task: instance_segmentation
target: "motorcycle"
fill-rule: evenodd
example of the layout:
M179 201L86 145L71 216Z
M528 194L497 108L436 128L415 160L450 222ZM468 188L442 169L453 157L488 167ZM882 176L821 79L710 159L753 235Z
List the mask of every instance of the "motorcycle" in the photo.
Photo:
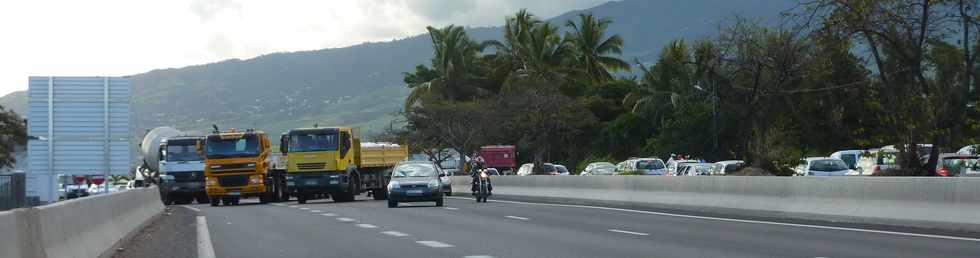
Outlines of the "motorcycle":
M489 176L485 170L481 170L478 177L476 196L476 200L479 204L479 202L487 202L487 198L489 195Z

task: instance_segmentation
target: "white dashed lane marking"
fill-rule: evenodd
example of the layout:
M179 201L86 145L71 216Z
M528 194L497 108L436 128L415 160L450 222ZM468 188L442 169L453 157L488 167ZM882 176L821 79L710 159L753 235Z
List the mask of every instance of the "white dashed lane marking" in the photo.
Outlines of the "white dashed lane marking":
M430 247L435 248L446 248L453 247L453 245L448 244L436 241L416 241L416 243Z
M651 234L637 232L627 231L614 229L610 229L607 231L618 233L628 234L642 236L648 236Z
M506 216L504 217L514 219L521 220L529 220L529 218L514 216Z
M341 218L337 218L338 221L345 222L353 222L357 220L350 218L343 217Z
M312 210L309 212L318 213L323 212L320 210Z
M464 258L494 258L496 257L485 255L473 255L469 256L464 256Z
M445 207L442 209L451 210L459 210L458 208L452 207Z
M299 209L301 210L309 210L309 208L305 207L301 208Z
M325 216L332 217L337 215L333 213L332 213L325 213L320 215Z
M381 232L384 234L397 237L405 237L410 236L412 235L396 231L383 231L385 232Z
M369 224L357 224L356 226L361 228L365 228L369 229L378 228L377 226Z

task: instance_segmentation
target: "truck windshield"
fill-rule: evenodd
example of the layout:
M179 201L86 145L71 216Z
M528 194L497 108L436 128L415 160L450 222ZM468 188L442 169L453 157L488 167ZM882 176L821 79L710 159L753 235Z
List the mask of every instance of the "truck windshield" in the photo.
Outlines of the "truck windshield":
M321 132L312 132L306 133L302 132L298 133L291 133L289 137L289 145L288 152L303 152L326 151L336 151L338 148L338 135L336 131L332 132L326 131Z
M197 150L197 144L196 140L177 140L175 141L168 141L166 148L166 161L170 162L191 161L200 161L204 159Z
M218 158L252 157L259 155L259 140L257 136L253 134L247 134L240 138L230 139L222 139L217 135L208 136L207 141L207 158Z

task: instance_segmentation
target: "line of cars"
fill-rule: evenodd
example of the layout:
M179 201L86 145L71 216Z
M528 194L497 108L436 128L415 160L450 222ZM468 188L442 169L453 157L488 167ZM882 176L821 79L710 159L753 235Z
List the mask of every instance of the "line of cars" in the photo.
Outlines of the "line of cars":
M879 148L864 150L844 150L833 153L827 157L810 157L801 159L800 165L795 168L797 176L813 176L817 175L834 176L845 176L876 175L887 170L900 168L898 160L900 153L900 148L906 148L909 152L912 147L907 145L901 146L890 145ZM955 153L940 153L935 171L936 175L945 177L966 176L980 176L980 157L977 153L978 145L970 145L962 148ZM917 144L916 149L920 161L924 164L928 161L934 146L930 144Z
M739 160L732 160L710 163L697 160L670 160L666 162L658 158L631 158L616 164L609 162L596 162L590 163L578 174L583 176L616 175L628 174L635 175L666 176L699 176L722 175L730 174L743 168L746 162ZM569 175L566 168L561 165L556 165L549 163L544 163L546 174L555 175ZM534 164L525 164L518 171L517 175L530 175Z

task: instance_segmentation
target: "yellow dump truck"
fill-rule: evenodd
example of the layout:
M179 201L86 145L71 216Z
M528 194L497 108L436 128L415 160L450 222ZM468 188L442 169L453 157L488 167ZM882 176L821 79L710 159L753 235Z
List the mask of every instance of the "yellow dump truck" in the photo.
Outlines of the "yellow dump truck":
M229 205L238 204L241 197L258 197L261 203L276 201L285 188L283 175L274 173L270 163L271 145L266 133L260 131L248 130L241 132L232 129L223 133L217 130L206 137L204 145L200 147L205 155L205 189L212 206L216 206L222 203Z
M361 143L352 128L342 127L329 127L325 128L307 128L293 129L281 136L280 150L286 158L286 188L290 195L296 197L299 203L305 203L309 200L328 196L339 203L353 201L356 195L371 191L375 200L386 200L386 187L392 169L397 162L405 160L408 155L407 147L388 143Z

